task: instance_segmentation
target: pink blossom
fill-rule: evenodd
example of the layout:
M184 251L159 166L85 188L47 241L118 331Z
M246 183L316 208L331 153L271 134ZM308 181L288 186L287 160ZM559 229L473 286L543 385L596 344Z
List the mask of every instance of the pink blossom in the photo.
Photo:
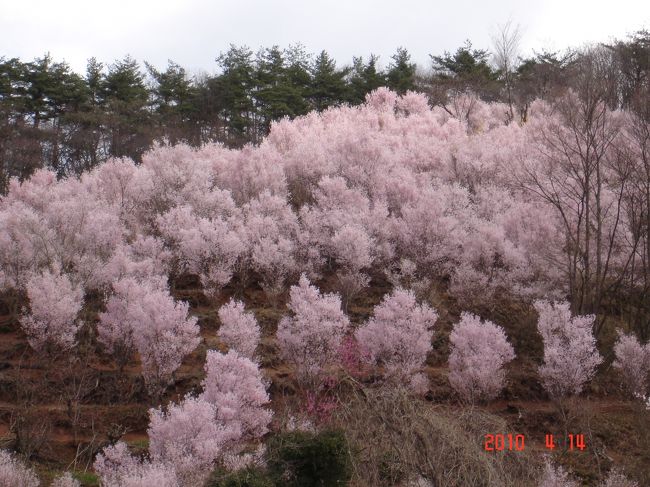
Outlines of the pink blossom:
M243 303L231 299L228 303L224 305L219 309L218 313L221 324L218 334L220 338L230 349L235 350L241 355L252 360L260 340L260 329L253 313L246 312Z
M141 282L129 277L114 284L115 294L108 299L105 312L101 314L98 329L99 340L112 352L119 354L118 360L124 362L133 349L138 350L142 363L143 375L150 391L155 394L161 393L166 387L185 356L194 350L200 341L196 317L188 317L188 303L174 301L160 279Z
M73 478L70 472L66 472L61 476L55 479L50 485L50 487L82 487L79 481Z
M565 470L560 466L553 465L548 456L545 460L544 469L541 477L539 481L538 487L578 487L578 483L571 479Z
M389 377L406 378L422 366L431 347L432 329L437 319L437 313L426 304L417 304L414 293L398 288L389 295L385 296L381 303L374 309L373 317L356 331L355 336L360 345L368 350L370 359L373 363L383 365Z
M539 368L539 372L543 385L551 397L560 398L570 395L577 395L582 391L585 384L593 378L596 372L596 367L603 361L596 348L596 342L592 332L592 328L595 317L592 315L571 317L569 303L561 302L535 301L535 308L539 314L537 328L542 337L544 344L544 362Z
M469 313L462 313L460 322L455 325L450 335L451 352L449 358L449 381L454 389L464 401L471 403L481 400L490 400L496 397L504 387L505 373L503 366L508 362L514 359L515 355L512 346L508 343L504 330L490 321L483 321L478 317Z
M171 465L142 461L134 457L128 450L128 446L122 441L106 448L95 457L94 469L100 478L102 487L186 487L179 482L176 473Z
M619 332L618 339L614 346L615 359L613 366L619 370L623 378L626 387L631 394L638 397L645 398L648 392L648 379L650 372L650 345L641 345L634 335Z
M206 376L202 383L203 391L199 398L215 406L218 423L228 430L239 431L242 440L261 438L268 430L268 426L273 413L265 407L269 399L259 366L247 358L238 354L234 349L225 354L211 350L207 353L205 368Z
M202 485L211 471L214 463L223 453L226 445L240 438L242 433L237 424L222 425L218 422L216 407L203 399L190 396L185 398L181 404L171 404L164 413L161 409L151 409L148 432L150 443L149 449L153 462L172 465L182 485Z
M76 318L83 305L83 291L81 287L72 283L69 277L58 270L54 272L46 271L41 274L33 275L28 281L26 286L30 304L30 313L21 318L21 324L27 335L30 344L34 349L39 351L51 348L66 350L72 348L76 343L76 334L81 324Z
M12 454L5 450L0 450L0 485L10 487L38 487L40 483L34 471L21 464Z
M317 288L310 284L307 278L303 274L297 286L292 286L290 292L290 301L288 305L293 315L282 318L278 326L277 335L279 347L285 360L296 366L296 374L300 380L314 380L327 364L331 364L336 360L339 347L342 339L349 324L349 320L342 311L340 298L334 294L328 294L322 295Z
M598 487L639 487L639 484L637 482L630 480L621 472L614 468L610 471L605 480L598 484Z

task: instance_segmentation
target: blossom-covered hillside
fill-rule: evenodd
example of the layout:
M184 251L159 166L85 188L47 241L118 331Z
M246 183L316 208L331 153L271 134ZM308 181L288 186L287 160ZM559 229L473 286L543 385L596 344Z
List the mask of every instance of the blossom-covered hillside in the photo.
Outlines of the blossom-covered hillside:
M650 355L647 304L650 269L650 132L645 121L569 91L554 103L536 101L530 106L525 123L511 122L507 105L482 102L471 94L460 94L447 109L430 107L425 95L379 88L359 107L341 107L274 123L262 144L235 150L212 144L200 147L157 145L139 163L115 158L78 177L57 180L55 173L41 169L25 181L12 180L0 204L0 285L2 289L2 430L8 444L39 465L69 466L77 476L93 470L102 486L287 485L299 460L282 457L282 435L339 432L345 453L337 483L295 485L516 485L570 485L574 474L589 482L612 480L605 485L631 485L623 476L650 483L649 472L638 466L647 459L650 431L647 401ZM436 439L454 452L434 462L413 454L410 460L390 448L396 433L405 452L419 436ZM545 433L585 435L588 448L552 460L543 458ZM488 453L484 435L527 433L525 450ZM0 451L0 478L22 478L17 485L37 485L36 477L10 454ZM242 472L254 472L275 484L227 483ZM624 428L636 428L635 444L620 454ZM389 425L403 415L414 429ZM361 418L383 417L361 430ZM69 475L51 485L77 485ZM384 457L363 451L377 447Z

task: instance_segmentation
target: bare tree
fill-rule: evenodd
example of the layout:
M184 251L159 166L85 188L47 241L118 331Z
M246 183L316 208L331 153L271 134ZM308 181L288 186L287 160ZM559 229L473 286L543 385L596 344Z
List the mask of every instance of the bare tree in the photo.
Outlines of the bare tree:
M567 278L573 313L581 314L597 313L601 310L605 297L618 289L628 272L637 244L627 240L626 219L622 202L629 185L631 174L628 154L620 149L622 142L622 123L616 113L609 110L605 102L605 91L586 90L580 93L571 91L554 105L555 116L537 126L534 136L537 141L539 160L525 168L524 187L536 194L555 208L564 228L566 244L563 250L567 261ZM603 323L600 319L594 327L597 334L602 327Z
M494 62L501 73L505 86L507 100L509 107L509 116L511 122L514 118L513 97L513 80L519 61L519 52L521 37L521 31L519 25L514 25L509 21L503 25L498 26L498 31L492 37Z

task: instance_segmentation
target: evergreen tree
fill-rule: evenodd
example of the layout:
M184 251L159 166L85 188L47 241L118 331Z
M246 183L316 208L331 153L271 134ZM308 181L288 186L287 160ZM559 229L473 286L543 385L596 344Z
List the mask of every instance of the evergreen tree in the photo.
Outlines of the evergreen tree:
M151 143L151 139L149 127L150 119L148 109L149 94L144 81L144 75L140 70L139 64L129 56L126 57L110 66L107 74L103 81L102 92L102 101L106 104L108 129L110 136L110 155L117 157L130 157L135 160L140 160L142 154Z
M238 47L232 44L229 50L218 57L217 61L223 72L217 79L216 89L222 98L222 115L227 131L226 137L229 142L237 145L254 140L254 119L255 109L252 94L255 83L255 69L252 52L247 46Z
M287 48L284 53L286 61L286 73L287 81L294 91L288 101L288 103L294 116L298 116L306 114L309 110L309 104L307 100L311 84L311 76L310 71L311 59L311 55L306 52L304 46L297 44Z
M77 110L65 113L66 133L65 148L67 152L67 159L66 170L74 174L92 168L100 162L105 160L108 155L103 149L108 143L105 134L105 129L109 124L106 106L103 93L104 83L103 65L94 58L90 58L87 63L86 75L83 81L85 85L86 96L83 104Z
M191 118L195 109L196 90L183 67L169 60L166 71L160 71L150 64L145 62L148 71L154 82L154 86L152 90L152 104L160 134L173 143L182 140L190 143L197 138L191 123Z
M546 98L554 96L565 89L569 78L566 74L574 62L575 56L573 52L568 52L564 54L557 52L542 51L529 58L522 60L515 74L514 90L522 121L527 121L528 106L535 98Z
M347 99L348 91L348 87L345 80L349 72L349 69L337 69L335 61L331 58L327 52L323 50L315 59L311 68L312 74L312 82L309 97L312 107L318 111L323 111L329 107L338 105Z
M364 63L363 57L353 57L353 65L349 81L350 85L350 103L355 104L362 103L365 99L366 94L378 88L387 84L386 77L377 69L378 56L371 54L367 63Z
M257 55L255 77L255 96L257 112L260 119L260 136L265 135L268 131L271 121L287 116L295 116L289 104L290 99L294 93L294 89L289 82L286 71L284 54L277 45L267 49L260 50Z
M434 71L441 79L453 79L465 81L488 80L493 80L497 78L497 73L493 71L488 62L489 58L489 51L478 49L472 49L471 41L467 40L464 46L459 47L453 55L446 50L443 56L438 56L430 55L432 62Z
M434 74L432 82L442 88L445 93L449 90L457 92L469 90L475 92L484 99L492 101L498 99L499 91L498 72L489 65L489 51L480 49L473 49L471 43L468 39L464 46L459 47L454 54L445 51L443 56L430 55Z
M415 90L415 84L416 64L410 61L410 55L406 49L400 47L392 57L392 61L389 67L387 75L387 86L398 93L403 94L407 91L411 90Z

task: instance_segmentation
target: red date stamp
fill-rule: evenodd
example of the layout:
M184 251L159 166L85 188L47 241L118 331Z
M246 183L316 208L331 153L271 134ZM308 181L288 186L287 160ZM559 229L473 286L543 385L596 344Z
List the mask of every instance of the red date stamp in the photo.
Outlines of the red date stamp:
M510 433L508 434L486 434L484 446L485 451L502 451L506 450L511 451L523 451L525 448L525 436L522 434L518 434L514 435Z
M506 434L486 434L484 441L484 451L525 451L526 440L525 435L508 433ZM546 449L552 450L558 447L564 446L567 450L578 450L582 451L586 448L586 444L584 434L570 434L564 439L557 437L552 434L546 434L544 440L544 445Z

